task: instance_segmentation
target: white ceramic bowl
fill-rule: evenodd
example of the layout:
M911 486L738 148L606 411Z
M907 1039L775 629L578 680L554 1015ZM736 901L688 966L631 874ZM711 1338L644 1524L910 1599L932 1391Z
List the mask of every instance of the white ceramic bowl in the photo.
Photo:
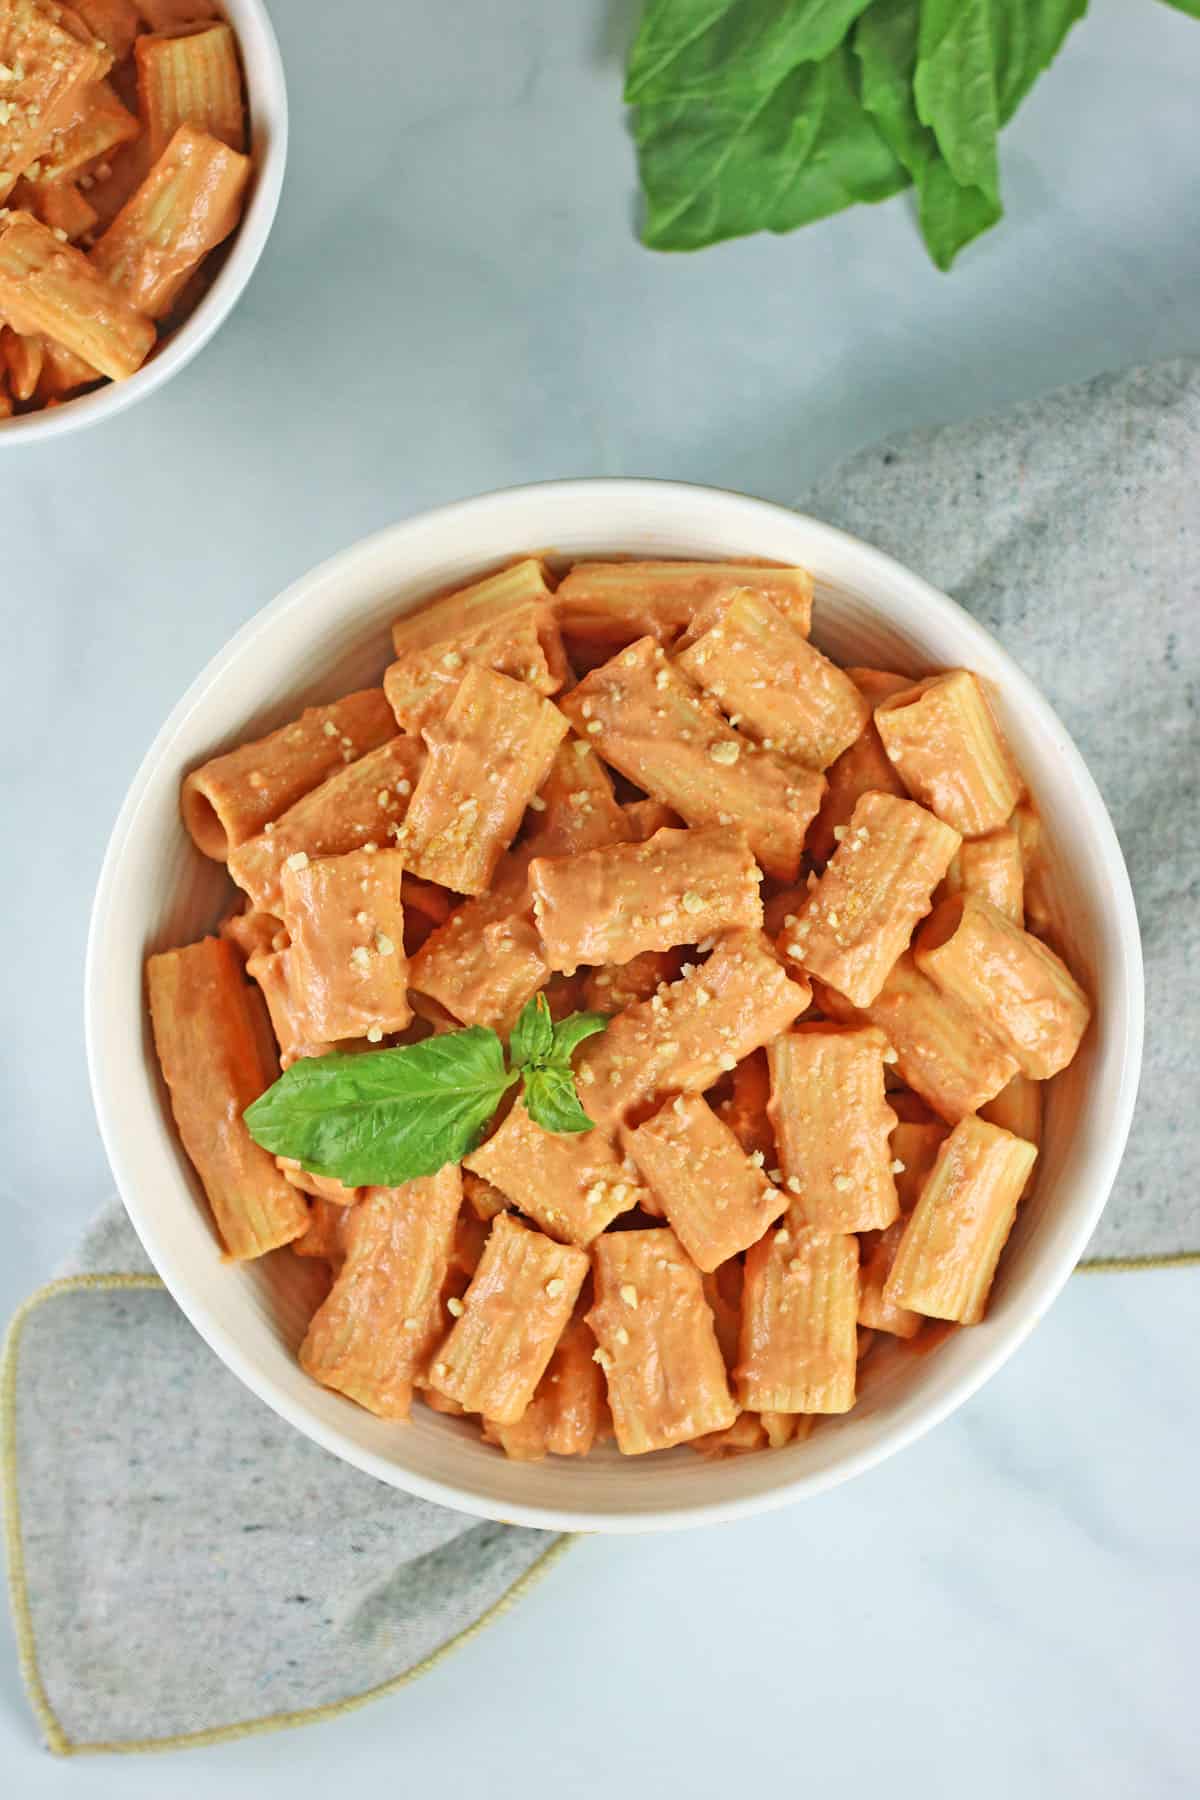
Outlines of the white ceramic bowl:
M445 507L371 537L306 576L254 618L207 668L169 717L134 781L109 846L94 907L86 979L87 1047L99 1122L122 1195L148 1253L184 1312L213 1349L258 1396L324 1447L388 1483L475 1514L548 1527L626 1531L715 1522L796 1500L863 1471L917 1438L971 1396L1022 1342L1067 1280L1107 1199L1131 1121L1141 1053L1143 997L1139 935L1126 869L1099 792L1061 723L1005 652L955 604L886 556L827 526L772 505L711 489L645 481L593 480L520 488ZM1023 1207L983 1324L957 1333L928 1357L889 1347L872 1357L862 1400L851 1414L824 1422L806 1444L712 1464L685 1448L643 1459L622 1459L611 1448L580 1461L508 1462L463 1424L418 1407L409 1426L383 1422L309 1380L294 1359L307 1317L306 1265L285 1253L245 1265L222 1263L197 1185L175 1137L156 1070L143 997L144 955L195 938L213 925L227 891L225 871L196 854L179 821L178 788L185 771L218 750L289 719L299 707L377 679L388 657L388 620L435 592L534 547L576 556L760 557L804 564L816 575L815 641L840 661L911 671L965 664L992 682L1001 718L1041 810L1054 856L1058 919L1074 967L1095 999L1095 1020L1073 1067L1053 1085L1037 1189Z
M32 444L109 419L161 388L205 346L232 311L253 274L271 230L279 202L287 153L288 109L284 71L275 34L263 0L220 0L221 9L238 36L245 79L254 166L248 203L215 280L193 312L134 375L55 406L0 421L0 450Z

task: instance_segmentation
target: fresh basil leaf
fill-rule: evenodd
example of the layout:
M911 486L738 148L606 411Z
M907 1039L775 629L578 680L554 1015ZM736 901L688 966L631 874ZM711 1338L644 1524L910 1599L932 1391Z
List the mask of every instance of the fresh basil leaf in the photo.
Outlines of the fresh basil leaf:
M570 1067L573 1054L578 1045L590 1037L606 1030L610 1021L608 1014L592 1011L582 1011L573 1014L556 1024L553 1030L553 1048L550 1060L552 1065Z
M769 95L737 103L683 101L639 106L634 127L647 210L643 239L651 248L686 251L759 230L788 231L859 201L880 201L908 184L908 176L858 99L848 45L841 45L823 61L801 65Z
M555 1029L545 994L539 991L523 1008L510 1035L509 1053L516 1067L540 1066L553 1052Z
M583 1110L577 1095L574 1078L569 1068L554 1066L543 1069L526 1071L524 1083L523 1101L530 1118L544 1130L559 1133L578 1133L594 1129L594 1123Z
M822 60L841 42L856 17L870 4L870 0L711 0L650 0L629 55L625 99L630 103L692 99L730 99L772 92L800 63Z
M293 1157L310 1173L334 1177L349 1186L395 1186L458 1161L477 1146L504 1093L519 1077L506 1069L502 1042L491 1028L475 1027L426 1039L416 1045L354 1055L335 1052L320 1058L300 1059L243 1114L253 1139L273 1154Z
M861 99L895 154L907 168L917 188L920 225L935 266L946 271L964 245L996 223L1002 214L1000 204L978 188L959 185L941 154L935 136L918 118L911 86L917 61L921 0L878 0L858 22L854 36L854 49L861 69Z
M1168 5L1190 17L1200 19L1200 0L1164 0Z
M997 51L992 18L992 0L922 0L913 90L919 119L935 133L939 148L957 182L963 187L976 187L999 205Z
M999 122L1004 126L1012 117L1038 77L1054 59L1072 26L1086 13L1088 0L992 0L997 72L996 85Z

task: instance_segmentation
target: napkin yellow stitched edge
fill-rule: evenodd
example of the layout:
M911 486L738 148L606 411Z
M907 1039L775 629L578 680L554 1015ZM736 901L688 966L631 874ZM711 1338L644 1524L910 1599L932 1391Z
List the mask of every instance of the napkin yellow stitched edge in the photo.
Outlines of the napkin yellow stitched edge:
M25 1578L16 1463L16 1388L20 1341L24 1325L35 1310L49 1300L79 1291L163 1290L165 1285L157 1275L141 1273L82 1274L53 1281L32 1293L11 1319L0 1360L0 1456L9 1592L21 1674L31 1706L51 1751L58 1755L147 1753L221 1743L256 1734L288 1729L342 1715L396 1691L431 1671L453 1652L484 1631L514 1605L557 1563L579 1534L564 1534L482 1616L407 1670L356 1695L338 1701L159 1739L74 1743L64 1733L41 1681ZM1099 1273L1188 1266L1200 1263L1200 1251L1146 1257L1091 1259L1078 1263L1076 1272Z
M35 1291L20 1307L9 1325L0 1359L0 1458L9 1590L21 1674L31 1706L50 1750L58 1756L147 1753L221 1743L251 1735L288 1729L343 1715L401 1688L431 1671L452 1653L476 1637L517 1603L563 1556L578 1534L564 1534L479 1618L408 1669L360 1693L309 1708L281 1712L193 1732L152 1739L76 1743L66 1737L41 1680L26 1583L20 1519L16 1451L16 1402L19 1349L23 1328L33 1312L45 1302L74 1292L123 1289L162 1290L165 1286L157 1275L139 1273L78 1275L57 1280Z

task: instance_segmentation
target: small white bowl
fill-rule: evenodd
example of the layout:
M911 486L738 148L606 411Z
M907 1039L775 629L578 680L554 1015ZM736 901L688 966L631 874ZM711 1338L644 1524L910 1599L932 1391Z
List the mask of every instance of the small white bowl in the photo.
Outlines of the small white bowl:
M448 506L374 535L304 577L245 626L176 706L139 770L111 838L94 905L86 977L87 1044L96 1109L120 1191L149 1255L184 1312L218 1355L262 1399L325 1448L394 1486L475 1514L549 1528L618 1531L673 1528L734 1518L818 1492L894 1454L966 1401L1013 1353L1065 1284L1099 1217L1116 1173L1132 1115L1141 1055L1143 998L1140 944L1132 895L1118 843L1096 786L1059 720L1007 654L958 606L886 556L832 528L776 506L721 491L651 481L590 480L520 488ZM385 1423L309 1380L294 1359L308 1311L306 1266L285 1252L248 1265L222 1262L197 1184L175 1136L154 1060L144 1000L143 961L148 952L192 940L214 925L227 893L225 870L196 854L179 820L178 788L185 771L220 749L285 721L301 706L378 679L388 657L388 621L431 594L532 548L576 556L763 558L804 564L816 575L815 641L842 662L918 671L965 664L991 683L1001 718L1042 814L1052 851L1059 923L1074 968L1095 1000L1095 1019L1076 1062L1052 1087L1039 1180L1019 1218L983 1324L956 1332L930 1356L888 1347L872 1356L860 1403L851 1414L823 1422L807 1443L713 1464L684 1449L626 1460L609 1447L588 1458L509 1463L464 1424L417 1406L412 1424Z
M0 448L29 445L112 418L162 387L208 343L234 308L250 280L271 231L280 198L287 152L288 106L284 72L278 44L263 0L221 0L221 9L237 35L244 72L254 166L248 202L215 280L194 310L135 374L55 406L0 420Z

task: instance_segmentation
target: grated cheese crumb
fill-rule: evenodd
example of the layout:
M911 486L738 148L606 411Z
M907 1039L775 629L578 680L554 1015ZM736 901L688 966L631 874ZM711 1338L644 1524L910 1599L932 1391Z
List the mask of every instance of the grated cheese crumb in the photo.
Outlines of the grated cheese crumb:
M290 855L286 860L286 867L293 872L300 872L309 866L309 858L306 852L300 850Z
M709 754L712 761L722 766L733 766L739 759L740 749L739 744L726 740L722 740L713 744L710 748Z

